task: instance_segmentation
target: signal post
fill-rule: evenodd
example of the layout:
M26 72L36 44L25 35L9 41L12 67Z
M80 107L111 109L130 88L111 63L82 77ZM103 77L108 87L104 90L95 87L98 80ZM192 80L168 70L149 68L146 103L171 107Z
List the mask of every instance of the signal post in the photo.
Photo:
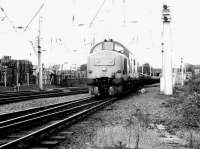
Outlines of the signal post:
M164 52L163 57L164 66L163 71L163 82L164 89L163 91L165 95L172 95L173 93L172 73L172 54L171 37L171 30L170 25L171 21L170 10L168 5L164 4L163 7L162 14L163 18L163 48Z

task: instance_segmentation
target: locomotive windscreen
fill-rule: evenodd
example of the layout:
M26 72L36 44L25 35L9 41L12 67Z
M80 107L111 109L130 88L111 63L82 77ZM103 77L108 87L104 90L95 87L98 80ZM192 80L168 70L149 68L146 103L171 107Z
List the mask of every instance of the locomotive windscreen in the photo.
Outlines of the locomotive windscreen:
M115 60L114 56L107 53L103 53L100 55L95 56L94 61L95 59L95 65L98 66L106 65L107 66L113 66L115 64Z

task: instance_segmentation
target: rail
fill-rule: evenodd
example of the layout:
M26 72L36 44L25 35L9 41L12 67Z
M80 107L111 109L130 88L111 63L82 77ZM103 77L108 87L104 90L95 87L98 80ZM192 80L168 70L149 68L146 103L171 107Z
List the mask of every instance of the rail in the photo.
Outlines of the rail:
M48 110L43 110L39 112L28 114L28 116L23 116L19 117L17 121L13 120L1 121L0 128L1 136L0 143L0 149L6 149L19 148L19 146L27 146L27 144L30 144L36 141L38 141L38 138L43 138L52 134L54 132L59 130L57 129L61 129L64 127L68 126L82 118L107 105L117 99L115 98L110 98L112 99L96 100L90 100L84 99L88 102L83 102L83 101L79 104L78 105L76 101L76 105L71 104L70 108L68 103L67 107L59 105L60 106L52 108L52 107ZM13 134L16 137L13 139L11 139ZM8 133L3 133L1 132L10 132ZM16 131L18 135L15 135ZM11 130L14 128L14 131Z

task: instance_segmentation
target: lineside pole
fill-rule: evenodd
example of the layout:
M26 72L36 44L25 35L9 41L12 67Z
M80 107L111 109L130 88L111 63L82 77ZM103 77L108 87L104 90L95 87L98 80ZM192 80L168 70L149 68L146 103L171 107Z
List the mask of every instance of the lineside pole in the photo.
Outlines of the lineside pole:
M5 69L4 76L4 86L7 87L7 73Z
M163 16L163 27L164 33L163 31L164 43L164 47L163 47L165 52L164 55L164 74L164 94L167 95L171 95L173 94L173 90L172 75L172 55L171 38L171 30L170 25L171 19L169 7L168 5L164 4L163 7L163 12L162 10Z
M40 43L40 29L41 17L39 17L39 28L38 33L39 31L38 38L38 62L39 76L39 90L43 90L43 83L42 68L41 57L42 53Z
M143 73L143 63L142 65L142 75Z
M184 83L184 73L183 62L183 58L181 56L181 84L183 87Z
M162 47L162 51L161 49L162 57L162 74L161 72L162 75L160 77L160 92L162 92L163 94L164 90L164 85L165 87L164 82L164 52L163 47L164 43L163 42L161 43Z
M29 87L29 73L27 73L27 84Z
M16 73L16 85L18 88L19 84L19 61L17 60Z
M150 77L151 75L151 65L149 63L150 73Z

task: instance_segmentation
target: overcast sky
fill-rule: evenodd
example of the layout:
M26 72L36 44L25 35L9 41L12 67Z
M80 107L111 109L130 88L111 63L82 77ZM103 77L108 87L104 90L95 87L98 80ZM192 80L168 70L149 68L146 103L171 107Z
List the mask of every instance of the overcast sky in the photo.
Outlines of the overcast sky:
M104 0L30 0L1 0L0 4L8 17L4 19L5 15L1 10L0 15L0 55L10 55L16 59L29 59L35 64L37 64L37 57L30 42L31 40L36 47L36 38L38 34L38 25L39 15L42 16L41 26L42 48L44 50L42 58L43 63L47 66L53 64L61 64L65 63L72 64L78 64L86 63L87 57L92 44L90 44L93 40L96 44L106 38L112 38L122 43L133 52L140 63L149 62L155 67L161 67L161 35L162 29L161 12L163 1L161 0L106 0L103 5ZM199 64L199 53L200 47L199 43L200 27L200 23L198 14L200 14L199 4L199 0L182 0L170 1L166 1L170 6L172 17L172 21L171 25L174 56L174 63L176 66L180 65L180 58L183 57L185 62L196 64ZM44 6L39 14L34 19L25 32L21 29L14 29L19 26L25 27L44 2ZM97 15L97 12L101 5L102 8ZM94 22L92 21L95 16Z

